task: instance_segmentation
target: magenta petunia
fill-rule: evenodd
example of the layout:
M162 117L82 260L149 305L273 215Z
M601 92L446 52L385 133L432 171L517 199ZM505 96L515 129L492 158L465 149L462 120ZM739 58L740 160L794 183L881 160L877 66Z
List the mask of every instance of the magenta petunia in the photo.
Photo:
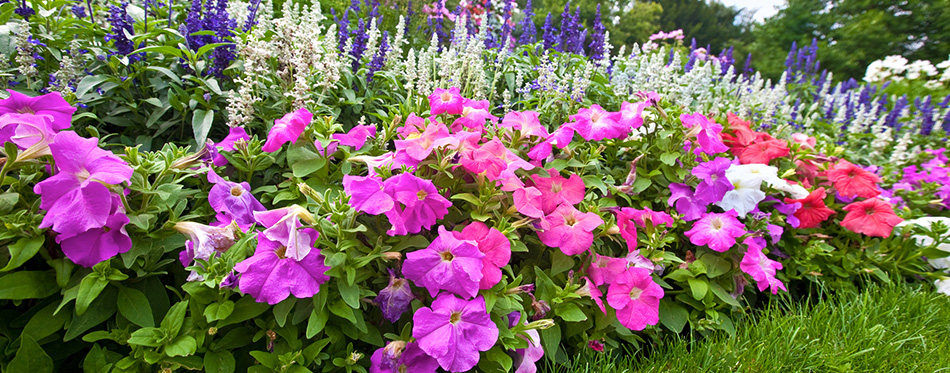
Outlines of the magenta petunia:
M377 133L377 128L372 125L356 125L351 130L344 134L335 134L331 135L331 138L339 141L339 145L352 147L354 151L363 147L367 139L375 137Z
M58 172L35 186L33 191L41 196L40 208L47 210L40 227L51 227L55 231L68 237L91 229L104 227L110 215L113 194L106 185L114 185L129 181L133 172L127 163L108 151L99 148L97 138L86 139L79 137L75 132L67 131L56 135L49 146Z
M590 212L584 213L569 205L562 205L544 218L548 228L538 232L540 240L547 246L560 248L565 255L574 255L579 254L589 249L593 242L593 231L605 222L595 213Z
M458 144L458 139L450 135L448 129L444 124L436 122L429 122L422 132L414 133L410 133L404 140L393 140L397 153L404 153L410 158L417 161L421 161L427 158L431 154L433 150L444 147L456 147Z
M415 297L412 292L408 280L401 278L397 278L391 269L389 271L389 284L384 289L380 290L375 299L375 303L378 304L384 317L389 321L394 323L398 321L402 314L410 308L410 303Z
M479 283L482 277L483 260L486 255L479 250L475 241L460 238L460 233L446 230L442 225L438 229L439 235L425 249L417 250L406 254L406 260L403 267L403 274L416 285L427 289L431 296L435 296L441 289L469 298L474 297L479 289Z
M534 329L529 329L524 331L524 335L519 334L518 336L524 339L528 342L528 348L515 349L515 354L512 358L515 369L515 373L537 373L537 361L541 359L544 354L544 350L541 344L540 336L538 331ZM514 328L521 320L521 312L516 311L508 314L508 328Z
M585 284L579 288L576 292L577 295L582 296L586 296L591 298L602 312L606 315L606 309L602 298L603 294L601 290L587 277L583 277Z
M227 165L228 163L227 159L217 151L219 147L221 151L234 152L236 142L242 141L246 142L250 140L250 137L243 127L231 127L229 130L229 134L220 142L214 144L213 148L215 151L212 157L212 161L215 166L220 167Z
M313 114L305 108L301 108L296 111L286 114L280 119L276 120L268 133L267 139L261 150L269 153L279 150L282 145L289 141L295 144L297 140L307 127L313 121Z
M694 193L691 187L685 184L679 183L670 183L669 187L671 194L668 200L668 205L676 208L677 212L684 215L682 219L688 221L699 219L707 210L708 203Z
M176 223L173 228L181 233L187 235L189 239L186 243L186 250L179 256L181 261L184 266L189 266L194 259L200 259L207 260L217 254L226 252L235 242L236 225L232 224L222 227L209 226L194 222L185 221Z
M522 112L512 111L507 113L500 124L500 126L515 130L520 131L522 138L533 136L544 139L550 136L546 128L541 125L538 112L534 111L526 111Z
M740 269L751 276L757 283L759 291L763 291L767 288L771 288L771 293L776 295L779 289L787 291L785 285L775 277L777 270L781 270L783 267L781 263L770 259L762 252L763 247L750 237L744 240L743 244L747 245L748 249L743 258L740 264Z
M384 192L382 178L371 176L358 176L344 175L342 183L346 194L350 196L349 204L356 210L373 215L378 215L383 213L392 209L394 205L394 201L391 195Z
M536 188L542 193L542 208L545 214L550 214L560 205L575 205L583 200L586 192L584 181L577 174L573 174L568 178L562 177L559 172L554 169L549 169L548 173L552 176L544 177L536 174L531 176Z
M624 101L621 105L621 110L610 114L612 119L625 128L636 129L643 125L643 121L642 113L645 108L651 106L651 102L647 101L635 103L631 103Z
M394 341L388 343L385 347L377 349L371 357L370 373L405 373L410 372L417 373L435 373L439 367L439 363L433 358L429 356L419 347L417 342L413 342Z
M463 114L463 98L458 87L452 87L448 89L435 88L434 92L428 97L430 106L430 115L434 116L444 113L451 115Z
M688 114L681 114L680 119L684 126L691 129L690 135L695 135L700 146L698 150L710 155L714 154L718 154L729 150L722 140L721 133L723 129L722 125L709 120L707 117L700 113Z
M321 284L330 279L325 273L329 268L324 263L324 258L319 249L312 249L306 257L299 261L285 256L287 247L282 243L270 240L262 233L258 233L258 244L254 255L235 265L234 270L241 274L238 284L238 288L242 293L251 295L259 302L274 305L282 301L291 295L297 298L310 298L319 292ZM310 245L314 244L319 234L311 228L307 228L303 233L311 238Z
M48 115L18 114L0 114L0 146L7 142L12 142L18 149L16 160L21 161L52 154L48 145L56 135L56 131L52 127L52 117Z
M656 325L658 321L660 300L664 295L663 289L653 279L651 275L652 271L644 268L631 267L617 277L613 283L608 287L607 300L608 304L616 310L617 317L622 325L632 330L642 330L648 325Z
M621 273L625 271L628 266L627 261L623 258L616 258L607 256L603 256L595 253L588 268L587 272L594 286L599 286L610 283Z
M482 272L482 277L479 283L479 289L490 289L500 281L502 276L501 268L507 265L511 256L510 242L506 236L498 230L494 228L490 228L483 223L475 221L469 224L458 235L460 239L475 241L479 250L484 254Z
M476 100L463 99L463 109L460 117L454 121L451 127L453 132L458 132L466 128L479 133L483 133L486 120L496 124L498 118L490 114L490 105L488 100L474 101Z
M90 229L72 236L58 235L56 239L67 258L79 265L86 267L92 267L96 264L109 259L121 253L127 252L133 245L124 227L130 222L118 197L115 194L112 198L110 213L103 226Z
M495 147L500 147L504 150L507 150L501 142L496 139L486 143L475 149L463 152L460 157L459 162L465 169L474 174L484 174L488 179L493 181L498 179L501 174L507 169L508 165L504 160L496 155Z
M387 233L391 235L404 235L408 233L418 233L424 228L428 229L448 213L448 207L453 206L451 202L439 194L432 181L420 178L410 173L405 173L386 179L384 183L384 191L399 203L386 213L393 227Z
M636 209L629 207L625 207L616 210L618 229L619 227L621 236L627 243L629 252L634 251L638 244L638 238L637 227L646 228L648 221L654 228L664 224L671 228L673 224L673 219L669 214L659 211L654 211L650 209Z
M612 115L597 104L593 104L590 108L583 108L579 109L578 114L572 115L568 118L574 122L567 124L572 128L584 139L590 141L598 141L606 139L618 139L623 138L629 135L631 128L623 125L617 122Z
M542 209L542 194L536 187L526 187L517 189L513 193L513 202L518 212L525 216L539 219L544 217L544 213Z
M689 238L691 243L698 246L707 245L711 249L718 252L724 252L736 244L736 239L746 234L745 226L737 219L737 214L734 210L730 210L724 213L708 213L697 221L693 223L693 228L684 233Z
M702 181L697 185L695 193L703 202L710 203L720 202L728 191L734 190L734 186L726 176L726 170L732 166L732 162L728 159L720 157L710 161L701 163L692 169L692 174Z
M478 363L480 351L487 351L493 347L498 339L499 329L491 319L486 309L485 300L480 296L467 301L448 293L441 293L433 302L431 307L420 308L414 315L412 335L418 342L421 349L427 354L435 358L443 369L453 372L464 372L470 370Z
M300 261L309 254L313 247L313 241L319 234L311 228L303 228L301 220L309 224L315 223L314 217L304 208L298 205L293 205L288 207L272 210L253 212L255 220L267 228L261 233L269 239L278 242L284 246L284 256L295 260Z
M250 186L247 182L237 183L225 180L216 174L213 170L209 170L207 175L208 181L214 184L209 192L208 198L210 206L217 214L218 225L226 225L232 222L236 222L241 229L245 231L256 222L253 213L256 211L263 211L267 209L251 194Z
M8 98L0 101L0 116L9 113L44 115L48 115L52 117L51 128L55 131L60 131L69 128L71 125L72 116L76 109L63 99L59 92L53 92L39 96L34 97L30 97L12 90L6 90L11 94Z

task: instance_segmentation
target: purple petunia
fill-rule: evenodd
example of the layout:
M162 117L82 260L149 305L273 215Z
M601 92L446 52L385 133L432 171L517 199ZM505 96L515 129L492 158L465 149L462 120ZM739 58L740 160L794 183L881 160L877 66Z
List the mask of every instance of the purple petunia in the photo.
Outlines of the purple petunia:
M696 187L695 195L700 197L704 202L711 203L715 203L721 201L726 192L734 189L734 186L726 176L726 171L733 163L728 159L720 157L710 161L702 163L691 170L693 175L702 180Z
M44 115L48 115L52 117L51 127L55 131L65 130L71 126L72 115L77 109L63 99L59 92L54 92L34 97L30 97L12 90L8 90L10 96L6 99L0 101L0 115L10 113Z
M274 126L270 130L266 141L261 150L267 152L273 152L279 150L282 145L287 142L296 143L296 141L313 119L313 114L309 112L306 108L300 108L297 111L285 114L281 119L275 120Z
M478 363L480 351L486 351L492 348L498 339L499 330L488 314L484 298L480 297L467 301L448 293L441 293L433 302L431 307L420 308L413 316L413 337L417 339L420 348L427 354L435 358L443 369L454 372L462 372L470 370Z
M214 183L209 193L209 203L213 210L217 212L218 225L226 225L232 222L236 222L243 232L245 231L256 222L253 213L256 211L263 211L267 209L251 194L250 186L247 182L237 183L225 180L216 174L213 170L208 170L208 181Z
M453 204L439 193L432 181L420 178L410 173L404 173L384 180L384 192L391 196L397 204L391 209L385 212L393 227L387 233L391 235L404 235L408 233L418 233L424 228L429 228L448 213L448 208Z
M55 239L60 245L66 257L75 263L85 267L91 267L98 263L113 257L120 253L127 252L133 245L124 227L129 223L129 219L126 215L122 204L117 195L113 195L110 212L103 226L90 229L72 236L58 235Z
M471 298L477 294L482 275L483 261L485 254L479 251L476 241L459 239L460 233L447 230L440 225L439 235L427 248L408 253L403 269L404 276L419 286L425 287L433 297L442 289L459 295Z
M702 197L698 196L693 192L692 188L685 184L677 183L670 183L669 188L672 193L668 200L668 205L676 208L677 212L684 215L683 220L690 221L698 219L706 212L708 204Z
M396 323L404 312L409 309L411 300L415 298L406 279L396 277L392 270L389 270L389 276L390 280L388 286L381 290L376 297L375 301L379 306L384 317L391 322Z

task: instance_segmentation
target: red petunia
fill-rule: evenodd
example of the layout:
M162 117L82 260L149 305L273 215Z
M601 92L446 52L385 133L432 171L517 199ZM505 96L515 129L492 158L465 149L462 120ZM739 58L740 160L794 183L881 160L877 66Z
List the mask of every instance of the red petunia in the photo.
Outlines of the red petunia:
M757 141L750 145L745 147L742 151L737 154L741 164L767 164L774 159L789 155L789 149L785 141L772 138L772 139L764 141Z
M888 237L892 231L893 227L902 222L904 220L895 214L892 206L888 203L875 198L871 198L863 201L851 203L842 209L849 212L841 223L842 226L854 232L877 237Z
M840 160L833 168L826 171L826 175L841 196L851 198L855 197L868 198L873 198L880 194L876 184L882 181L878 176L855 165L845 160Z
M785 199L785 204L796 203L801 203L802 207L795 212L794 216L800 220L799 228L803 229L816 227L830 216L835 214L834 210L827 207L824 202L827 195L824 188L818 188L810 193L807 197L800 199Z
M727 113L727 119L729 126L729 134L723 133L724 142L731 148L738 146L743 147L752 143L755 139L756 133L750 129L751 122L742 120L735 113Z
M730 147L731 152L738 157L742 164L749 164L753 163L762 164L767 164L773 159L786 156L790 153L786 141L778 140L764 132L757 132L750 129L751 123L743 120L733 113L728 113L727 118L729 125L729 133L723 133L722 136L725 144Z

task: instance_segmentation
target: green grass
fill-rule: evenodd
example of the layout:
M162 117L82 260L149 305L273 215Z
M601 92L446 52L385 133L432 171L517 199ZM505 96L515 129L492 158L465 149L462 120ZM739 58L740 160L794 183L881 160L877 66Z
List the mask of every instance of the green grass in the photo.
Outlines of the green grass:
M573 362L571 368L547 369L543 371L574 372L793 372L805 371L826 372L950 372L950 298L925 289L917 290L895 287L872 287L860 292L833 296L814 304L787 304L772 306L739 325L735 336L719 335L701 340L676 339L664 341L647 356L630 353L619 357L588 351Z

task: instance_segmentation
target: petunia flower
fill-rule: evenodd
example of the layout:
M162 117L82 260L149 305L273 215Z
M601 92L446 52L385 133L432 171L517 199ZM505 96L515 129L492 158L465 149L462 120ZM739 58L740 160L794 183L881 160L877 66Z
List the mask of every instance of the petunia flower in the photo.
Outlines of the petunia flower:
M752 237L748 237L743 242L748 248L740 264L740 269L751 276L757 283L759 291L763 291L767 288L771 288L771 293L776 295L779 289L787 291L785 285L775 277L777 270L781 270L783 267L781 263L770 259L762 252L762 246L755 242Z
M801 133L794 133L791 137L793 142L800 144L802 148L809 149L814 149L817 143L816 137L810 137L805 134Z
M544 217L544 211L542 210L543 200L541 191L534 187L524 187L515 190L512 195L514 205L519 213L525 216L539 219Z
M308 254L299 261L287 256L286 237L280 242L269 239L262 233L257 234L258 244L254 255L236 264L234 270L241 274L238 283L238 287L241 292L253 296L256 301L273 305L282 301L291 295L297 298L310 298L319 292L321 284L329 280L325 272L330 269L325 263L319 249L312 248L320 234L312 228L305 228L299 234L308 237L311 248Z
M127 163L110 152L99 148L97 138L85 139L70 131L65 131L56 135L49 145L58 173L36 184L33 191L41 196L40 208L47 211L40 225L41 228L51 227L56 232L69 237L96 228L104 227L111 213L113 195L105 185L116 185L130 180L133 170Z
M463 98L458 87L452 87L448 89L435 88L434 92L428 97L430 106L430 115L435 116L444 113L451 115L463 114Z
M821 187L811 192L807 197L800 199L785 199L785 204L798 203L802 206L798 210L794 212L794 216L799 220L799 228L804 229L809 228L813 228L818 226L829 217L836 213L826 206L824 200L826 196L825 188Z
M439 194L432 181L419 178L410 173L405 173L386 179L383 184L384 192L392 197L396 203L386 214L393 226L387 233L391 235L404 235L408 233L418 233L424 228L428 229L449 212L448 207L453 206L451 202Z
M718 252L724 252L736 244L736 239L747 233L744 225L736 219L737 214L734 210L730 210L724 213L708 213L694 223L690 230L685 232L691 243L697 246L707 245L711 249Z
M479 133L483 133L486 120L496 124L498 118L490 114L490 105L488 100L474 101L476 100L463 99L463 107L460 118L456 119L451 126L453 132L461 131L464 127Z
M235 221L242 231L245 231L256 222L253 213L256 211L265 211L266 209L251 193L250 183L245 182L237 183L226 180L217 175L213 170L209 170L207 175L208 181L214 184L209 192L208 198L210 207L217 213L218 224L225 225Z
M433 302L431 307L422 307L414 313L412 335L418 342L419 346L426 354L435 358L443 369L453 372L464 372L470 370L478 363L480 351L488 351L497 342L499 330L488 314L484 298L479 296L472 300L466 301L448 293L441 293Z
M585 281L584 285L579 288L575 293L580 296L586 296L591 298L602 312L606 315L606 309L602 298L603 294L599 288L587 277L581 278Z
M130 250L132 242L124 227L129 223L129 219L126 215L122 204L117 195L112 197L110 212L103 226L91 228L83 232L73 235L58 235L56 239L67 258L79 265L86 267L90 267Z
M500 126L515 130L520 131L522 138L530 137L532 136L544 139L547 139L550 135L545 127L541 125L538 112L534 111L526 111L522 112L512 111L507 113L501 121Z
M13 143L18 149L15 161L22 161L32 159L51 154L49 144L57 134L52 125L52 117L48 115L18 114L12 113L0 115L0 146L7 142Z
M685 184L679 183L670 183L669 187L671 194L668 200L668 205L675 208L677 212L684 215L682 220L690 221L698 219L706 212L708 204L702 196L696 196L691 187Z
M377 128L373 125L356 125L351 130L344 134L332 134L330 138L339 141L339 145L352 147L354 151L362 148L367 139L375 137L377 133Z
M767 164L774 159L784 157L789 154L789 149L785 141L772 138L769 135L768 138L757 141L745 147L738 155L739 159L742 164Z
M229 130L229 134L220 142L214 144L215 153L212 158L212 161L215 166L220 167L227 165L228 163L226 158L218 152L218 147L222 151L226 151L230 152L235 150L235 144L239 141L247 142L251 139L243 127L231 127Z
M607 299L608 304L616 310L617 317L621 324L631 330L643 330L648 325L656 325L659 320L659 301L664 297L664 291L658 284L654 282L651 275L652 271L641 268L632 267L620 274L608 288Z
M638 244L638 238L637 227L646 228L647 222L655 227L665 223L670 228L673 224L673 219L669 214L648 209L636 209L628 207L624 207L613 211L617 214L617 223L620 230L621 237L626 241L630 252L634 251Z
M475 241L477 245L478 250L484 254L482 270L482 277L479 283L479 289L490 289L500 281L502 277L502 273L501 268L508 265L511 255L510 242L506 236L498 230L494 228L490 228L483 223L475 221L469 224L457 235L460 239L465 240Z
M892 206L888 203L875 198L871 198L863 201L851 203L842 209L848 212L841 224L844 227L854 232L877 237L889 237L893 228L904 220L895 214Z
M631 130L636 129L642 126L644 120L642 116L643 110L647 107L651 106L651 101L646 101L634 103L623 101L621 104L621 110L618 112L611 113L612 119L622 126Z
M595 213L590 212L584 213L569 205L564 204L558 207L555 211L543 218L548 227L538 232L540 240L549 247L558 247L567 256L579 254L589 249L593 242L593 231L605 222Z
M439 363L433 358L429 356L419 347L417 342L391 341L385 347L377 349L371 357L370 373L404 373L408 372L429 373L435 373L439 367Z
M536 188L541 192L542 208L545 214L550 214L561 205L574 205L582 201L586 192L584 183L580 176L573 174L568 178L562 177L559 172L553 169L548 169L550 177L545 177L535 174L531 176Z
M536 373L537 369L536 362L542 358L544 354L544 350L541 344L540 336L537 330L533 329L524 330L524 335L517 335L528 342L528 348L516 349L512 360L515 368L515 373ZM521 319L521 313L517 311L508 314L508 328L514 328Z
M386 212L392 209L395 203L393 197L384 192L383 183L381 178L373 176L358 176L344 175L342 183L346 194L350 196L349 204L357 211L364 212L373 215L378 215Z
M590 280L594 286L599 286L610 283L620 274L625 271L628 266L627 261L623 258L618 258L600 255L595 253L587 270Z
M843 159L837 162L832 169L826 171L827 177L834 185L836 191L841 195L846 197L874 198L881 192L876 185L882 180L876 175Z
M746 214L756 209L759 202L765 199L766 196L764 192L760 190L761 182L752 177L734 175L728 180L733 184L733 189L728 191L723 195L722 200L714 203L725 211L734 210L739 216L744 218Z
M189 239L186 243L186 248L179 257L184 266L189 266L194 259L208 260L213 256L217 254L226 252L235 242L236 224L232 224L222 227L209 226L194 222L185 221L176 223L173 228L183 234L187 235Z
M416 285L427 289L431 296L435 296L442 289L469 298L474 297L479 289L479 283L482 277L483 261L486 255L479 250L475 241L460 238L458 232L448 231L441 225L438 230L439 235L428 247L408 253L403 268L403 274Z
M285 114L282 118L275 121L268 134L267 139L261 150L269 153L279 150L282 145L289 141L295 144L297 140L307 127L313 121L313 114L305 108L300 108L297 111Z
M436 122L430 122L423 132L415 133L410 133L409 136L402 140L393 140L397 153L403 152L410 158L417 161L421 161L427 158L431 154L433 150L443 147L454 147L458 146L458 139L450 135L448 129L444 124Z
M389 284L384 289L380 290L375 299L375 303L379 305L383 315L386 319L393 323L397 322L400 318L410 307L410 303L415 297L412 292L408 280L401 278L397 278L391 268L389 271Z
M303 228L301 220L309 224L315 223L314 217L308 210L298 205L293 205L288 207L264 211L257 211L253 213L255 220L266 228L261 234L271 240L278 242L284 246L284 256L299 261L308 256L313 246L314 234L319 235L313 228Z
M711 121L701 113L687 114L684 113L679 117L684 126L691 129L688 135L689 137L696 136L699 146L698 150L710 155L719 154L729 149L723 142L721 135L723 128L721 124Z
M695 194L708 203L715 203L721 201L724 195L735 188L733 184L726 176L726 171L732 166L732 162L728 159L720 157L710 161L701 163L692 169L691 173L702 181L697 185Z
M598 141L606 139L616 139L623 138L629 135L631 127L624 126L617 122L612 115L597 104L593 104L590 108L583 108L579 109L578 113L569 117L572 122L566 125L572 128L584 139L590 141Z
M64 100L59 92L53 92L39 96L31 97L12 90L7 89L10 95L7 99L0 100L0 116L9 113L43 115L49 115L52 119L51 128L55 131L63 131L71 126L72 115L77 109Z

